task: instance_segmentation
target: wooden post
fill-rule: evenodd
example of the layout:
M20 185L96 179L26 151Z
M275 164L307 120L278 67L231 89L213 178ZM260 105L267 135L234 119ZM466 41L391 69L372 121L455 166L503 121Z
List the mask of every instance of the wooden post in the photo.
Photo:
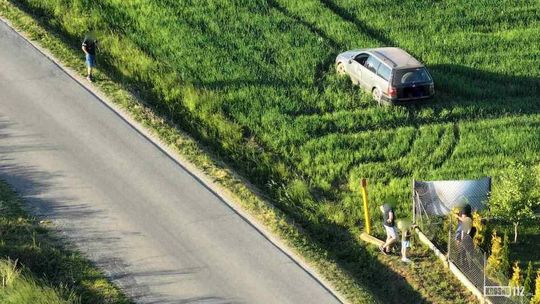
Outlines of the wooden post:
M364 177L361 182L361 186L363 202L364 211L365 223L366 233L369 235L371 233L370 220L368 206L367 187L367 181Z

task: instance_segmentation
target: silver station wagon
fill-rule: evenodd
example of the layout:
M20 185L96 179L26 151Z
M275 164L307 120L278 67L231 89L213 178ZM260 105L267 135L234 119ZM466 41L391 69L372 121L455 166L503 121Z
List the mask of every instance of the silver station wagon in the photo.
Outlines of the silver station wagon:
M372 94L373 99L380 104L393 104L406 103L411 101L430 98L434 96L434 84L432 78L424 65L402 49L393 47L362 49L349 51L339 54L336 59L336 67L338 74L345 75L349 75L353 83L359 85Z

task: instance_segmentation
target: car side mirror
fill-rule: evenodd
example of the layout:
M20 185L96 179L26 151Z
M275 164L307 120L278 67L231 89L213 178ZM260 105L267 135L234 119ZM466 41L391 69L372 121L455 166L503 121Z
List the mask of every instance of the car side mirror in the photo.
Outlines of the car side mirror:
M348 64L352 64L352 59L349 59Z

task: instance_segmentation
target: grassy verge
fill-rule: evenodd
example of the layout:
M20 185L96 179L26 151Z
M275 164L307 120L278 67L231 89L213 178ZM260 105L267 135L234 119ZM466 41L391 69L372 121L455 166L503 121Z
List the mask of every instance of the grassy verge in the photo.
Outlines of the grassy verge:
M68 303L131 303L116 287L106 280L102 273L93 266L77 252L69 249L43 224L38 223L34 218L29 217L22 207L22 203L16 195L4 182L0 180L0 274L2 281L0 288L0 303L41 303L45 304Z
M103 70L98 71L96 86L110 97L112 101L129 111L134 118L148 127L165 142L236 196L242 207L282 238L312 265L348 299L354 303L391 302L399 303L406 299L410 302L469 302L471 296L436 263L422 254L414 266L400 265L395 257L381 258L362 245L358 237L359 198L346 189L347 178L340 177L336 188L349 194L344 199L332 197L336 194L329 190L335 182L313 176L307 179L320 181L320 185L313 188L304 181L305 174L290 168L296 159L285 160L269 150L279 147L279 143L263 143L273 137L282 140L277 134L259 134L255 126L242 126L227 119L231 113L213 113L213 108L204 108L207 100L217 100L216 93L200 89L188 83L178 86L176 74L152 59L158 54L145 54L130 40L115 32L108 37L107 44L126 51L123 55L115 52L115 47L104 51ZM33 7L23 6L31 16L12 4L25 2L0 0L0 13L31 38L53 52L63 63L82 73L84 68L80 55L78 37L73 34L78 30L70 28L38 5ZM399 127L396 136L380 131L359 136L353 135L344 142L339 138L325 137L331 141L331 145L343 145L353 140L359 151L369 151L357 145L371 137L383 138L387 141L397 141L404 145L412 142L418 133L428 138L417 142L417 150L426 145L441 142L440 157L434 161L442 163L455 145L456 137L452 124L417 130L408 126ZM410 114L402 110L394 112L369 108L367 113L354 113L354 119L340 111L338 104L335 112L323 115L325 104L319 104L303 113L298 113L296 125L287 125L288 121L269 115L260 119L286 133L286 127L298 128L302 121L309 123L313 117L308 114L321 114L322 120L312 123L321 125L316 129L340 129L355 125L359 118L373 116L381 118L384 114L395 119L407 118ZM352 103L342 106L354 108L361 98L338 79L330 79L332 84L329 91L335 99L343 97ZM266 192L278 209L268 204L243 180L224 164L224 160ZM208 146L203 146L181 132L180 128L187 130ZM396 151L388 148L388 157L407 154L407 148ZM310 149L321 149L318 143L307 144L303 153L310 153ZM377 127L378 122L368 120L367 125L360 127L370 130ZM378 160L370 156L361 156L352 162ZM270 94L262 102L273 103L272 98L284 97ZM130 92L139 93L148 104L134 98ZM401 180L390 185L390 190L395 189L403 184ZM296 90L293 97L309 94L304 90ZM406 168L414 168L419 163L408 161ZM298 162L309 176L307 163ZM351 188L356 188L355 175L351 177ZM373 172L384 171L373 163ZM280 4L272 2L276 10L282 10ZM441 280L450 287L439 288ZM220 86L217 81L204 86ZM429 116L429 108L419 115ZM342 174L342 170L328 169L332 172ZM65 12L59 3L58 14ZM360 100L361 105L367 105L367 100ZM127 16L107 16L122 19ZM347 156L338 149L335 153ZM239 84L239 92L243 90L243 84ZM299 138L288 138L294 143ZM265 92L255 91L263 97ZM347 96L338 92L343 89ZM152 79L159 74L162 78ZM421 159L425 153L416 158Z
M17 263L9 260L0 260L0 274L2 277L2 289L0 295L0 300L4 303L49 303L53 304L68 303L72 303L75 301L70 297L65 300L61 297L57 291L36 281L35 279L21 274L21 271L17 269Z

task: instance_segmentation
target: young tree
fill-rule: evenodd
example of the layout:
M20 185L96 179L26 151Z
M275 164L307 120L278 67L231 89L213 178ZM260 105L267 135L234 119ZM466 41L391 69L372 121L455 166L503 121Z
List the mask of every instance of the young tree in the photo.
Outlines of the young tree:
M540 304L540 268L537 272L537 275L535 285L536 285L534 297L531 300L530 304Z
M474 244L479 247L484 247L486 240L486 226L485 221L479 213L480 212L476 211L472 213L473 217L473 225L477 230L473 240L474 240Z
M537 198L535 186L537 178L534 171L527 168L521 164L513 164L499 177L491 195L490 208L493 215L512 222L514 226L514 243L517 242L518 232L518 226L524 219L530 219L534 217L534 209L537 208L539 203Z
M486 270L492 277L502 281L508 277L508 271L510 267L508 253L508 238L505 234L504 241L497 234L496 230L493 230L493 234L491 238L491 253L487 261Z
M524 290L524 294L527 295L531 293L533 285L532 287L533 274L532 263L533 262L529 261L527 269L525 275L525 279L523 284Z
M510 279L509 286L512 287L521 287L522 278L521 271L520 266L519 268L519 264L517 261L514 263L513 270L511 280Z
M492 274L492 275L499 271L500 269L502 250L502 241L500 236L497 236L497 232L494 229L493 234L491 240L492 240L491 253L487 261L486 269L488 273Z
M514 288L513 295L515 296L519 295L517 294L518 288L522 288L522 277L521 270L519 266L519 264L516 260L512 269L512 276L509 282L509 287Z

